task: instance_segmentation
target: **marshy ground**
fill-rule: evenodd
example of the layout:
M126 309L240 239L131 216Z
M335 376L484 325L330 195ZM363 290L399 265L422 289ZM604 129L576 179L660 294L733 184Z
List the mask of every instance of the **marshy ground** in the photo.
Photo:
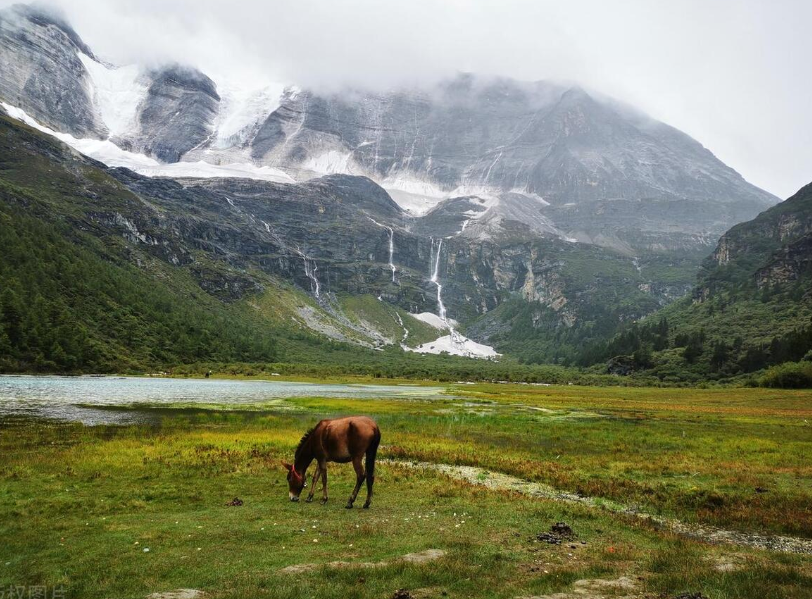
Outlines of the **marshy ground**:
M735 598L812 597L812 393L742 389L707 390L461 385L450 387L448 398L400 399L303 398L237 410L211 404L204 410L167 406L150 410L149 424L87 427L41 420L7 419L0 430L0 588L64 588L66 597L138 597L181 589L196 589L211 597L410 597L680 597ZM350 465L330 465L330 501L325 505L287 502L287 487L280 460L289 459L302 432L321 418L360 413L376 417L383 435L372 509L343 509L354 480ZM564 521L573 533L559 534L552 526Z

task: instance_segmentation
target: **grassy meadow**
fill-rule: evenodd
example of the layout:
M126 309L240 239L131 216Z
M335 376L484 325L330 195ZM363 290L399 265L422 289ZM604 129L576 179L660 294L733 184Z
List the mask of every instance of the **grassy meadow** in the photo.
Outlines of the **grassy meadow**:
M179 588L201 589L211 598L264 597L389 597L402 588L412 597L672 597L695 592L710 599L812 597L812 555L776 552L735 545L713 545L674 534L652 522L591 507L490 489L397 463L415 461L473 466L547 484L562 490L621 503L630 508L699 525L812 539L812 392L753 389L698 390L480 384L450 386L444 399L292 399L268 409L236 410L224 406L201 410L164 408L144 410L144 425L92 426L7 418L0 429L0 590L14 586L62 588L68 598L138 598ZM321 418L362 413L376 418L383 434L372 509L343 509L354 480L350 465L330 465L328 504L289 503L281 460L290 458L301 434ZM575 534L558 545L536 538L557 522L566 522ZM404 555L439 549L431 560L403 560ZM226 505L237 496L242 506Z

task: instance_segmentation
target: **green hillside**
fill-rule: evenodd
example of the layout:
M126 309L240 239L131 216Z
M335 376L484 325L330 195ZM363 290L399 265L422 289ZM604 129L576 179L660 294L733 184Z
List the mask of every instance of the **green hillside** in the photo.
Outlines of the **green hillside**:
M729 378L748 374L775 365L812 358L812 206L812 185L808 185L788 200L766 211L753 220L736 226L723 236L713 254L705 261L693 293L637 324L631 326L608 343L598 343L586 348L580 360L583 365L598 364L619 356L627 371L644 371L667 381Z
M48 210L46 205L26 190L3 183L0 207L0 244L5 254L0 266L0 369L7 371L113 371L142 370L168 364L205 360L273 361L278 355L274 337L269 330L254 326L238 312L201 291L180 268L171 272L156 260L143 270L128 264L98 239L70 228Z

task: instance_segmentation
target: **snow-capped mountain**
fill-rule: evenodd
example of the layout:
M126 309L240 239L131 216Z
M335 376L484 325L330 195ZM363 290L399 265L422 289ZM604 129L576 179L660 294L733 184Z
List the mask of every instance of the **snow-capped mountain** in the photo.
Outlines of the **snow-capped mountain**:
M110 166L125 166L149 176L199 177L236 176L282 182L302 181L327 174L351 174L369 177L385 188L396 202L412 216L428 215L421 226L445 235L490 238L551 235L633 252L639 248L665 249L710 244L732 224L750 218L778 199L753 186L692 138L623 104L575 86L548 82L528 83L463 75L429 88L375 92L347 90L326 95L278 83L247 89L214 80L197 70L174 64L157 69L111 65L100 60L67 23L38 9L17 5L0 13L0 98L9 109Z
M497 351L513 351L516 340L558 361L558 342L565 337L575 344L607 334L687 292L701 252L733 224L750 218L778 199L751 185L692 138L615 101L574 86L548 82L528 83L463 75L433 86L378 92L348 89L330 94L264 81L244 87L178 64L154 68L112 65L100 59L63 20L31 7L17 5L0 12L0 110L13 119L1 118L4 164L18 165L0 173L4 177L35 170L34 181L49 180L49 165L71 173L80 163L101 177L112 177L137 198L132 211L90 188L81 176L75 182L87 215L75 225L126 239L138 251L127 255L141 268L140 251L176 266L185 264L205 292L230 301L262 287L248 275L256 269L294 286L313 300L294 321L338 341L359 336L373 345L396 343L416 351L494 357ZM382 335L343 313L340 296L367 296L413 316L411 326L395 310L399 338ZM408 333L427 313L438 337ZM75 150L104 164L113 170L77 156Z

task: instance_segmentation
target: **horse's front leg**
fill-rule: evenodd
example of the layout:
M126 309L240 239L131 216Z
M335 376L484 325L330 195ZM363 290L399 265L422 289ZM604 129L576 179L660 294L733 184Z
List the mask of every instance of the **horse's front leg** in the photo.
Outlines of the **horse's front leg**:
M352 462L356 473L356 484L354 489L349 498L346 508L351 509L361 487L364 481L365 475L361 460L363 457L353 458Z
M319 464L317 464L313 476L311 483L311 487L305 502L312 502L315 488L319 478L321 474L321 468Z
M324 505L328 500L327 481L327 469L326 462L322 465L320 465L320 469L322 473L322 487L323 497L320 504Z

